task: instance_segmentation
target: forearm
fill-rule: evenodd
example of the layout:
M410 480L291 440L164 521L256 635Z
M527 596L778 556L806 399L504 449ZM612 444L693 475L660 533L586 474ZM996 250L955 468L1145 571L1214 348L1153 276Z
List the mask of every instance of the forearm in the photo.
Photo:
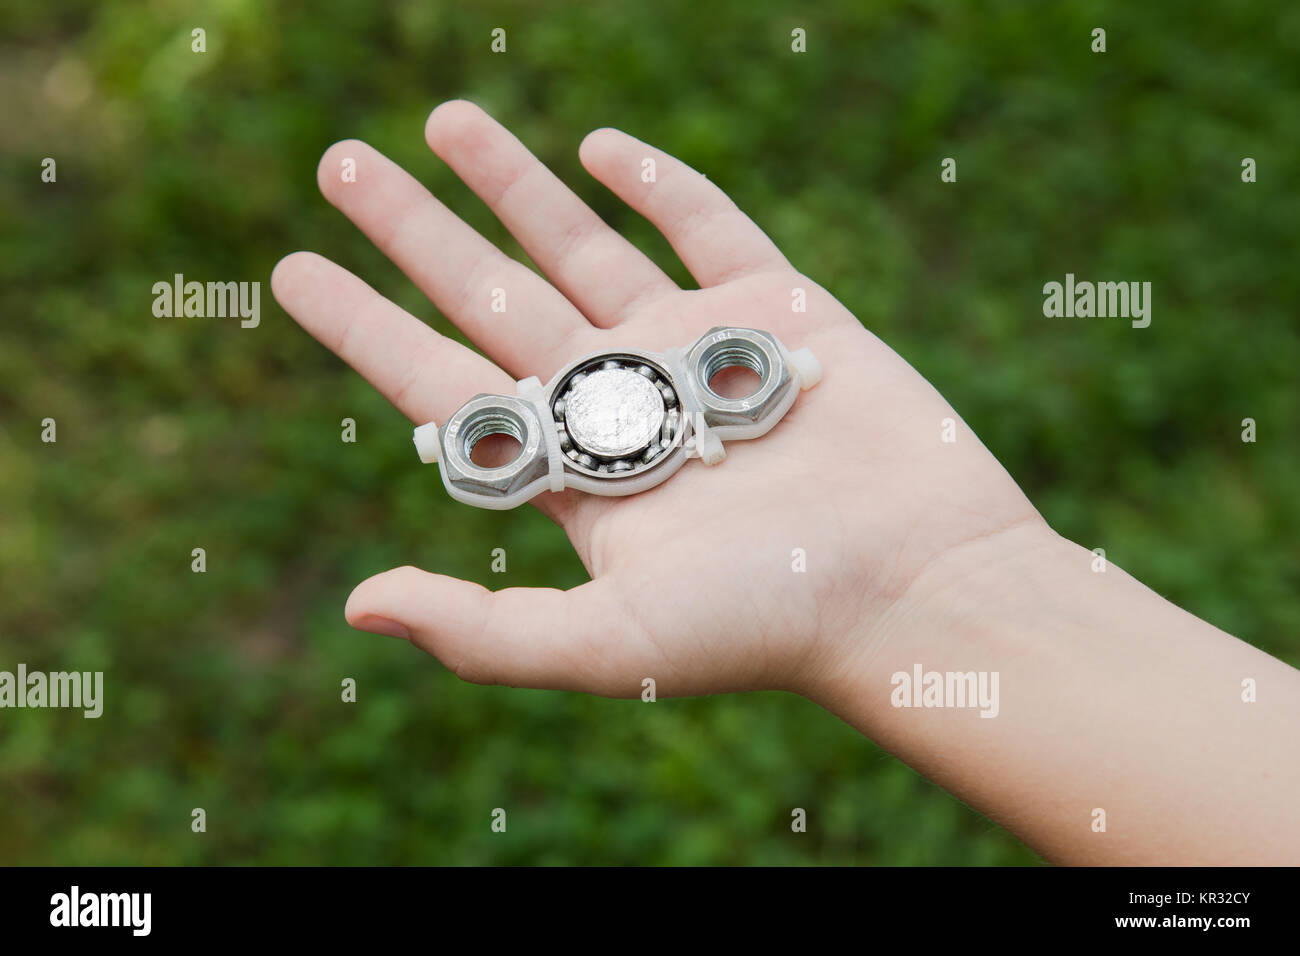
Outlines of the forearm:
M1094 572L1091 553L1047 531L1029 526L964 546L923 571L886 619L855 637L855 646L819 683L814 698L942 786L1013 831L1050 860L1067 863L1159 864L1300 863L1300 672L1175 607L1113 565ZM921 672L997 673L996 716L980 717L980 706L910 706L918 697L902 696L919 664ZM1257 701L1243 701L1243 680L1254 680Z

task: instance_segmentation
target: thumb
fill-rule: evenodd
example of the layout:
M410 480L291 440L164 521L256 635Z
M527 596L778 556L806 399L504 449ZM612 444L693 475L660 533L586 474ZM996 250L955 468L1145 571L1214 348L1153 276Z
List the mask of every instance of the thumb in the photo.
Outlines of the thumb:
M405 638L430 653L462 679L475 683L583 691L613 697L632 697L641 694L640 679L630 660L630 646L625 634L621 640L615 623L623 616L607 582L594 580L571 590L514 588L492 591L474 583L409 567L401 567L369 578L356 587L347 601L345 615L348 623L359 630Z

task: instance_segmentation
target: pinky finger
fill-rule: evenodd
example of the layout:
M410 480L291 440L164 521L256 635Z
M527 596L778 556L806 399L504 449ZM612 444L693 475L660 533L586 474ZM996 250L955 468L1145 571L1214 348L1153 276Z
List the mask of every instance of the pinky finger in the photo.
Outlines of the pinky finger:
M580 147L580 160L591 174L652 223L665 236L702 288L717 285L752 273L789 268L789 262L760 228L720 189L705 176L671 156L621 131L605 128L590 133ZM651 182L642 181L645 169L655 171Z

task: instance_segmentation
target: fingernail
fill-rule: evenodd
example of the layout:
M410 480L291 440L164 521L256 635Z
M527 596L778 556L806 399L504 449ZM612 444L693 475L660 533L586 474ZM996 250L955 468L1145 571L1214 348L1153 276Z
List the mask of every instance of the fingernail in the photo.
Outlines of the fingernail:
M409 640L411 635L405 626L396 621L376 615L367 614L359 617L352 624L353 628L376 634Z

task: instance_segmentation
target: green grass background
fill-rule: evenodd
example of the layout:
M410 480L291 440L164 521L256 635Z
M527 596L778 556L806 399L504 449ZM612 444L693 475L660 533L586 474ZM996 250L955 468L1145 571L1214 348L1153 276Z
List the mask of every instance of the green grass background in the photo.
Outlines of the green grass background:
M423 144L422 121L439 100L467 95L491 110L611 222L687 282L664 241L581 171L575 148L590 128L617 125L705 170L810 273L942 390L1061 532L1108 556L1190 611L1293 663L1300 662L1297 457L1300 270L1300 8L1287 4L836 2L477 3L61 1L3 7L0 199L0 668L105 670L106 714L0 711L0 863L637 863L1030 864L1034 853L807 701L776 693L643 704L464 684L404 643L350 631L341 615L350 586L373 572L408 562L492 585L574 586L585 578L560 531L529 509L499 515L453 504L412 451L407 422L274 305L266 280L281 254L306 247L336 259L442 330L451 327L315 189L315 163L331 141L358 135L406 166L491 239L519 247ZM1043 318L1041 286L1065 275L1153 282L1153 325L1139 332L1120 320ZM262 327L243 331L235 320L154 318L151 285L180 272L188 279L262 281ZM790 833L790 808L808 810L808 833ZM508 29L508 53L488 51L494 26ZM358 443L339 442L341 418L357 419ZM339 702L342 677L359 682L357 704ZM58 420L58 444L40 443L42 418ZM495 547L508 550L509 574L489 573ZM492 808L509 811L507 834L489 832ZM207 574L190 573L191 548L207 549ZM39 181L44 156L58 160L57 184ZM790 30L807 29L808 53L791 53ZM938 179L945 156L958 159L958 183ZM193 27L207 29L207 54L189 51ZM207 833L190 832L191 808L207 810ZM1108 52L1089 51L1095 26L1108 30ZM1240 182L1245 156L1258 161L1258 183ZM1246 416L1258 421L1258 443L1239 440Z

